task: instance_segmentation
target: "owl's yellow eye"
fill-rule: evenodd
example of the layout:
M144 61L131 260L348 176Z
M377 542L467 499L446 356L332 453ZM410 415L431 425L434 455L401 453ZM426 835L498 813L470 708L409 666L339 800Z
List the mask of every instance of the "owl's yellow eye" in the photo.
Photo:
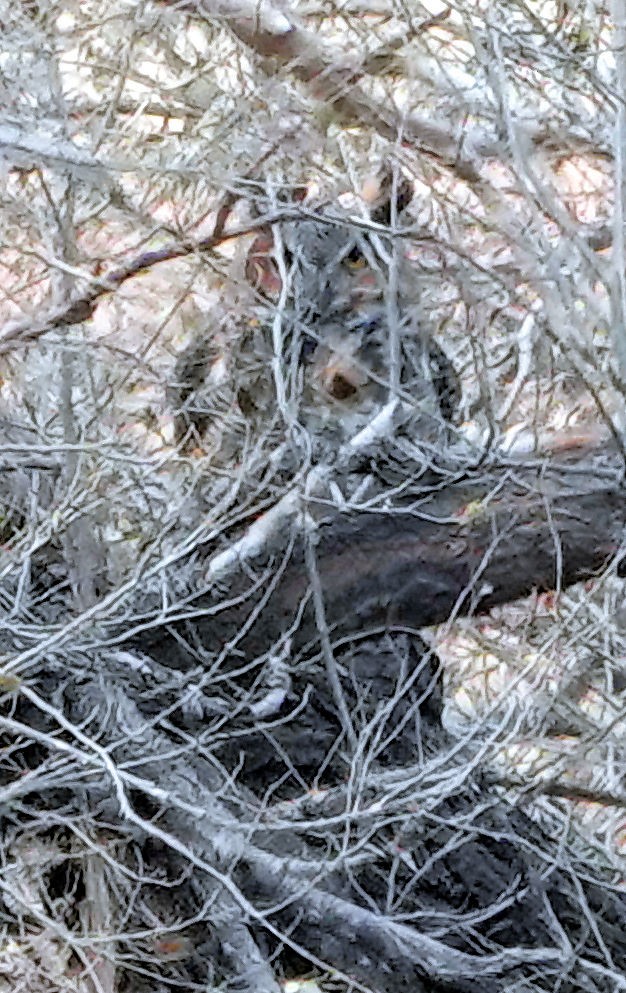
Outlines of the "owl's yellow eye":
M354 256L347 256L344 260L344 265L351 270L361 270L366 267L367 261L363 255L359 254Z

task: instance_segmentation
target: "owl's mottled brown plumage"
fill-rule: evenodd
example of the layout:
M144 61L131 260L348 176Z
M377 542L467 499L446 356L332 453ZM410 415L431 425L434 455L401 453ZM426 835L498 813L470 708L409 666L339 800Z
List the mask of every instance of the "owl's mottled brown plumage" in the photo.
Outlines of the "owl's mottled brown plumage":
M459 400L458 382L448 355L423 329L418 306L410 297L411 269L401 251L395 254L400 288L392 307L387 299L392 241L382 227L398 216L410 200L410 184L402 177L395 184L388 172L381 182L378 196L370 196L370 218L376 224L368 229L367 217L358 223L337 205L320 209L304 204L299 214L258 232L248 250L244 270L256 298L249 315L234 324L224 359L226 370L219 383L211 379L211 362L208 353L202 376L203 341L197 339L179 358L170 395L177 407L176 434L198 436L230 418L231 426L239 419L258 430L281 429L273 416L276 412L275 381L277 361L286 399L296 421L308 428L311 436L341 441L361 428L390 397L391 337L396 335L400 396L415 407L414 435L434 440L453 417ZM392 188L397 192L396 210L392 212L390 198ZM256 199L257 212L263 209L262 200ZM276 206L267 199L267 211ZM280 356L274 353L279 340Z

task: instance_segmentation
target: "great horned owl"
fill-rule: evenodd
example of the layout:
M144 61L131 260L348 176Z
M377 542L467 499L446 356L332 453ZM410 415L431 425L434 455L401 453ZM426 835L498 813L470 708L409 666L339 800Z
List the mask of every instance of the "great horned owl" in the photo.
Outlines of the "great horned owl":
M459 384L450 360L421 324L419 309L404 290L412 278L402 252L395 252L397 293L394 302L389 300L389 266L393 245L386 230L392 211L384 189L369 213L376 225L356 221L338 206L321 209L303 206L298 214L259 232L247 252L244 274L256 293L256 303L234 329L224 361L229 368L218 389L214 364L207 360L202 373L202 340L194 342L178 361L171 395L177 407L177 435L202 435L211 421L215 424L219 397L224 417L241 418L250 425L276 428L276 391L279 387L295 421L308 428L312 436L343 441L362 427L391 396L391 362L397 363L395 385L401 397L416 410L412 431L433 441L453 416L459 400ZM406 182L398 185L398 214L410 197Z

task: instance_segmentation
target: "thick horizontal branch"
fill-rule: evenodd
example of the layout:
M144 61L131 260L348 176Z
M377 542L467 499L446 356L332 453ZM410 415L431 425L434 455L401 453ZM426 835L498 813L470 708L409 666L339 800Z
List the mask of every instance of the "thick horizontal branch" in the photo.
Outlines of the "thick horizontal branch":
M559 454L549 460L503 465L424 495L417 495L411 503L382 512L342 513L321 503L309 503L306 508L318 518L316 557L329 626L342 636L362 630L366 625L425 627L442 623L453 617L483 612L536 591L557 590L598 575L620 551L626 522L626 489L622 483L620 459L607 445ZM293 628L297 613L303 612L294 646L316 640L315 616L310 604L302 611L303 602L310 598L310 585L302 551L297 541L291 558L241 645L245 652L262 653ZM260 599L251 595L250 601L223 616L219 624L215 616L193 622L206 646L235 635ZM235 572L218 580L220 598L252 588L248 559L244 579ZM256 546L255 551L263 569L272 568L269 552ZM215 603L215 594L198 604L200 614L208 600ZM274 549L277 570L282 550Z

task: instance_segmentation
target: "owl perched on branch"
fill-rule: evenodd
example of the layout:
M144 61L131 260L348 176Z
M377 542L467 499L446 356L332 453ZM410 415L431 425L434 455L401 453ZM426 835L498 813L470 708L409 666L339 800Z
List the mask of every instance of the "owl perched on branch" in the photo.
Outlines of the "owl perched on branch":
M177 437L199 439L209 427L229 417L233 425L239 418L261 430L280 431L280 420L307 428L315 443L340 443L361 429L394 395L404 404L410 436L432 442L441 441L460 401L459 383L450 359L430 334L411 292L411 267L404 250L399 216L411 200L412 188L408 180L388 167L364 190L362 216L350 214L339 203L314 205L302 187L276 192L256 186L254 201L256 216L274 219L257 230L244 259L245 279L255 293L249 314L236 320L223 313L219 322L232 324L220 379L209 357L210 342L197 337L178 360L170 397L176 407Z

